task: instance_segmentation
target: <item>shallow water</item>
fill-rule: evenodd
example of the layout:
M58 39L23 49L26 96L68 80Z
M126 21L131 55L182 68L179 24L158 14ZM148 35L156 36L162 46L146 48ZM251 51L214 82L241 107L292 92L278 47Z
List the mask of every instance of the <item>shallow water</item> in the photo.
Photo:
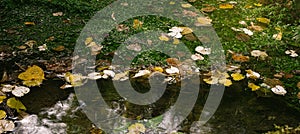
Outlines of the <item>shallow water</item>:
M300 112L287 107L280 96L271 98L259 98L252 92L245 91L245 85L235 84L230 88L226 89L220 105L213 117L204 125L191 127L192 123L198 120L206 100L205 99L208 93L208 86L201 85L201 91L198 95L198 99L192 111L179 127L169 127L173 125L177 126L179 117L176 117L166 114L159 126L162 128L174 128L168 132L177 131L189 133L226 133L230 134L234 133L241 134L263 133L268 131L274 129L274 124L281 125L298 126L300 123ZM68 89L62 90L57 88L63 83L60 81L47 81L39 88L33 89L31 93L23 98L23 102L28 109L27 113L35 114L28 117L21 121L19 127L14 133L37 133L43 131L43 133L88 133L93 125L81 110L86 105L82 102L78 103L72 89ZM145 106L139 106L128 102L123 97L119 96L110 80L102 80L97 83L102 96L110 107L111 112L118 113L124 117L134 119L139 118L147 120L160 115L173 105L178 97L180 89L179 85L168 85L164 94L158 101L153 104ZM133 88L138 88L142 91L147 91L150 85L144 81L132 81ZM158 131L149 129L148 133L159 133ZM121 131L117 133L123 133Z

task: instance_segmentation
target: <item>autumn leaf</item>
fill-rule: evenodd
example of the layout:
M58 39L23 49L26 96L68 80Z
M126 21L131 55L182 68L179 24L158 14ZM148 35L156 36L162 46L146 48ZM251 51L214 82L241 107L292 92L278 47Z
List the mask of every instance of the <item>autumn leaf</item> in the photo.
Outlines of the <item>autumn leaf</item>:
M38 66L34 65L31 67L30 67L24 72L18 75L18 78L22 80L23 80L23 84L27 86L39 86L42 82L44 78L45 80L44 76L44 73L42 69Z
M6 96L0 96L0 103L2 103L5 98L6 100Z
M6 117L6 112L4 110L0 110L0 119L2 119Z
M256 91L261 88L259 87L261 86L258 86L253 83L248 83L248 87L251 88L252 91Z
M25 42L25 46L26 45L31 48L34 48L32 47L38 43L34 40L27 40L29 41Z
M60 45L52 49L55 51L60 52L65 50L65 47L62 45Z
M270 19L261 17L260 18L256 18L257 21L261 23L267 24L267 26L270 22Z
M63 14L63 12L56 12L51 15L55 16L62 16Z
M162 35L158 38L162 41L169 41L169 38L167 36L163 35Z
M180 42L180 40L176 38L173 39L173 44L176 45L178 45Z
M154 67L153 69L154 73L155 71L163 73L162 72L165 70L161 67Z
M133 28L136 29L141 28L143 23L144 22L139 21L138 19L134 19L133 24Z
M10 98L7 100L7 106L9 106L9 107L17 110L17 112L20 112L21 108L22 110L26 110L26 108L21 101L18 100L14 97Z
M24 24L28 26L32 26L36 24L33 22L24 22Z
M189 8L193 6L192 5L187 3L188 4L181 4L181 7L185 8Z
M242 33L238 33L236 36L237 39L241 41L246 42L250 40L251 39L249 35Z
M182 29L181 34L184 35L192 33L193 31L191 28L187 27L178 27Z
M244 70L248 73L246 74L247 78L256 79L260 78L260 74L249 69L250 70Z
M134 134L145 133L146 131L146 129L144 125L140 123L137 123L133 124L128 127L128 131L130 131L127 133Z
M90 44L93 40L93 38L91 37L87 37L85 40L85 45L86 45Z
M283 33L281 32L277 33L279 34L275 34L271 37L273 37L273 39L280 41L282 38Z
M248 62L250 58L248 57L250 56L245 56L241 54L233 54L232 57L233 60L237 62Z
M201 9L201 11L206 12L214 12L212 11L216 10L216 8L212 6L207 6L209 7L205 7Z
M239 73L233 73L232 75L231 73L231 78L232 76L233 80L238 81L242 80L246 77L245 76Z
M223 4L220 4L219 7L221 9L231 9L235 6L234 5L227 3Z
M199 26L204 25L210 25L212 21L213 20L208 17L198 17L197 19L197 23L199 23L194 25L198 26L199 24Z

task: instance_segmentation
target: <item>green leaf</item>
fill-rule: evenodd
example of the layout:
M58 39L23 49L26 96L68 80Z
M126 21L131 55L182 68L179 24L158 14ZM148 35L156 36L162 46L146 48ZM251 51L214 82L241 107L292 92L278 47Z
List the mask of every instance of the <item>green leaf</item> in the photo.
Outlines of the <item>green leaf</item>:
M16 99L14 96L13 98L9 98L7 101L7 106L10 106L8 107L13 108L17 110L17 112L20 112L20 109L25 110L26 110L26 108L21 101L17 100Z
M0 119L2 119L6 117L6 112L4 110L0 110Z

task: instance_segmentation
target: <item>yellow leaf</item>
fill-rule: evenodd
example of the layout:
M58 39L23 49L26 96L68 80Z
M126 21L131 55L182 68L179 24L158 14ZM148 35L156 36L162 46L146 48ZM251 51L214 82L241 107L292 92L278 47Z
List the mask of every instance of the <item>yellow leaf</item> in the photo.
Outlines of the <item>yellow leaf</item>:
M189 8L193 6L190 4L182 4L180 5L184 8Z
M169 38L167 36L163 35L162 34L159 38L160 40L165 41L169 41Z
M261 87L259 86L258 86L253 83L248 83L248 87L251 88L252 91L255 91L259 89Z
M180 40L176 38L174 38L173 44L176 45L178 45L180 42Z
M168 4L173 5L176 3L173 1L172 1Z
M2 119L6 117L6 112L4 110L0 110L0 119Z
M273 39L278 40L280 41L282 38L283 33L281 32L277 33L279 34L274 34L273 37Z
M203 25L207 25L211 24L212 20L208 17L198 17L197 19L198 23Z
M20 112L20 109L25 110L26 110L26 108L23 104L23 103L18 100L14 97L13 98L9 98L7 101L7 106L9 106L9 107L17 110L17 112Z
M234 6L231 4L225 3L227 4L220 4L219 7L221 9L232 9Z
M255 6L260 7L263 5L260 3L254 3Z
M93 40L93 38L92 37L88 37L87 39L86 37L85 44L86 45L90 44Z
M33 22L24 22L24 24L28 26L32 26L36 24Z
M24 72L18 75L18 78L22 80L23 80L23 84L27 86L39 86L42 82L44 78L45 80L44 76L44 73L42 69L38 66L34 65L31 67L30 67Z
M162 67L155 67L154 66L153 71L157 71L162 73L164 71Z
M238 81L242 80L246 77L239 73L233 73L235 74L231 74L231 78L232 76L233 80Z
M184 35L192 33L193 31L191 28L187 27L178 27L182 29L182 30L181 34Z
M204 83L205 81L206 83L211 85L212 84L217 84L218 83L218 79L216 78L207 78L203 79Z
M216 10L216 8L212 6L207 6L209 7L205 7L201 9L201 11L208 12L214 12L212 11Z
M219 83L224 85L225 86L230 87L228 86L232 85L232 81L229 79L223 79L219 80Z
M143 23L144 22L139 21L138 19L134 19L133 24L133 28L136 29L141 28Z
M256 18L257 21L265 24L269 24L270 23L270 19L261 17L260 18Z
M0 103L2 103L5 98L6 100L6 96L0 96Z
M245 8L248 9L252 8L252 5L246 5Z
M137 133L135 134L141 133L145 133L146 129L144 125L140 123L137 123L133 124L130 126L128 128L129 133Z

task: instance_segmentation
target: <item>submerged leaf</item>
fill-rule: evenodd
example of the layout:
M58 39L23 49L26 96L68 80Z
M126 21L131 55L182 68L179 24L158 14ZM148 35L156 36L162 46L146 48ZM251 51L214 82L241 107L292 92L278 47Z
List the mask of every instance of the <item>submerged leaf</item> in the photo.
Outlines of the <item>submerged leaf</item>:
M7 106L9 106L9 107L17 110L17 112L20 112L20 109L25 110L26 110L26 108L21 101L17 100L14 96L13 98L9 98L7 101Z

